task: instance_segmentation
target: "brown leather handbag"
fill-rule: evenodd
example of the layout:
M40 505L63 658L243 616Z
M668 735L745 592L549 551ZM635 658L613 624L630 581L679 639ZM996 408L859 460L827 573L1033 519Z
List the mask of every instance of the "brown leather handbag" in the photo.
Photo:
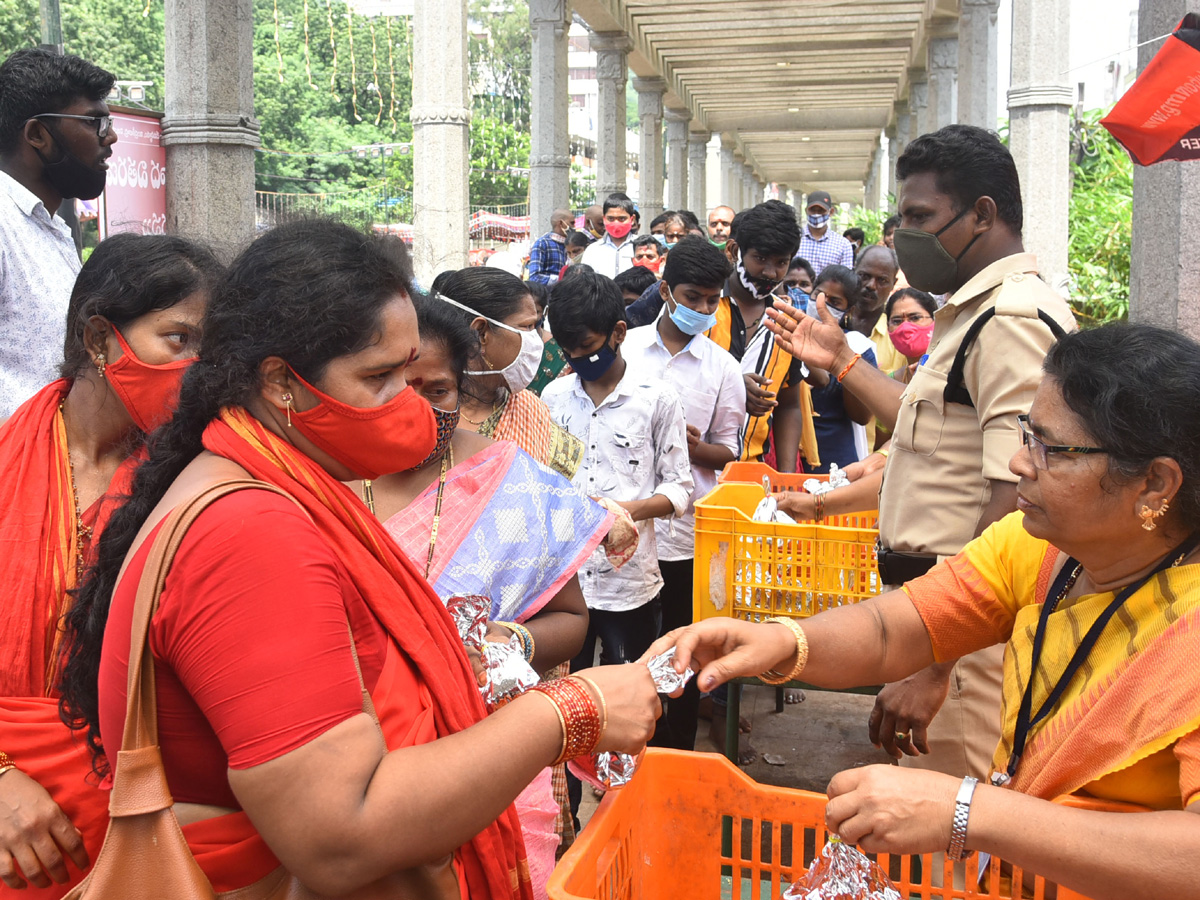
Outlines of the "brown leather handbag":
M170 513L155 540L138 587L133 615L128 673L126 718L121 748L116 757L109 809L111 818L103 845L91 872L64 900L313 900L321 900L282 867L250 886L218 894L194 859L174 812L158 742L154 663L147 639L150 623L174 557L189 527L206 507L226 494L245 489L261 489L289 496L272 485L255 479L226 480L202 491ZM461 893L450 855L440 862L395 873L349 895L355 900L460 900ZM378 721L364 684L364 710Z

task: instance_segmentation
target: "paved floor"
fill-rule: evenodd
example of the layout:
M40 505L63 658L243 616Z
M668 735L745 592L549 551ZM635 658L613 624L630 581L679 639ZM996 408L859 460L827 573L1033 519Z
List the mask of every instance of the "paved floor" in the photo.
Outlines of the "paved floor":
M741 738L743 748L747 741L758 753L756 761L742 768L752 778L766 784L823 792L833 775L845 769L869 764L890 762L890 757L870 744L867 738L867 720L874 703L874 697L821 691L805 691L803 703L785 706L784 713L775 713L775 688L754 685L743 688L742 716L750 720L753 731ZM585 824L599 803L586 786L579 819ZM717 747L709 740L708 722L701 720L696 748L701 751L715 751ZM784 764L773 765L764 761L767 756Z

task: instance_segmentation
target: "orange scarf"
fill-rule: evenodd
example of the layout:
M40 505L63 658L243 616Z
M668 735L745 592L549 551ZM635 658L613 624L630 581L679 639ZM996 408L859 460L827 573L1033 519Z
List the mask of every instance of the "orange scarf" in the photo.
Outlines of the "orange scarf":
M341 560L370 609L419 674L432 697L436 730L439 737L459 732L482 720L486 715L473 672L453 622L436 595L378 521L351 491L290 445L269 432L242 408L227 409L204 431L205 448L240 465L254 477L280 487L302 505ZM465 894L473 899L532 898L519 824L512 806L456 853L465 877Z
M59 407L71 387L70 380L58 380L44 388L22 405L0 429L0 492L0 558L6 562L0 572L0 637L4 661L0 668L0 696L19 697L51 696L62 636L61 620L76 584L79 547L76 510L64 423ZM92 530L91 542L83 547L89 553L120 499L126 494L137 457L133 457L117 470L108 493L78 517Z

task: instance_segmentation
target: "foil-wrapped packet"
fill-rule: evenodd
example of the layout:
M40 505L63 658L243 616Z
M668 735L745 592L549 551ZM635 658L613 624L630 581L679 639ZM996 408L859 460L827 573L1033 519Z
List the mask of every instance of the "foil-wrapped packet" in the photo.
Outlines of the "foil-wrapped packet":
M831 835L820 856L801 880L794 883L782 896L782 900L902 900L901 896L883 870L855 847L844 842L836 835Z
M804 490L810 494L817 495L825 494L841 487L847 486L851 483L844 470L838 467L836 463L830 465L828 480L808 479L803 484Z
M485 642L482 647L483 662L487 677L486 682L480 689L485 703L490 710L498 709L539 682L540 678L525 659L520 640L514 635L507 643Z
M445 603L465 646L480 651L487 680L480 687L481 694L489 710L495 710L540 681L539 677L525 659L519 639L514 635L506 644L485 641L491 606L491 598L481 595L463 595L449 598Z
M579 779L603 790L617 789L628 783L636 771L641 756L635 757L629 754L607 751L567 762L568 767ZM672 663L677 649L673 647L650 660L647 664L659 693L670 694L682 688L696 673L689 667L682 673L677 673Z

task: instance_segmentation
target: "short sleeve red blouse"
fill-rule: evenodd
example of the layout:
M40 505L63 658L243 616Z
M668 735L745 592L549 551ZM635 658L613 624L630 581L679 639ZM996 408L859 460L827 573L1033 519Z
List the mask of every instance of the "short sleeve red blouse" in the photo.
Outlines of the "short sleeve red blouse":
M288 499L269 491L243 490L220 499L200 515L183 540L166 581L159 608L151 624L150 644L155 664L160 742L169 786L176 801L240 808L227 782L226 768L245 769L275 759L301 746L361 711L362 702L346 621L353 626L364 681L370 690L380 675L387 646L385 632L369 610L344 567L307 515ZM124 722L131 619L137 587L157 529L138 550L115 591L103 648L99 680L101 734L110 754L119 749Z

